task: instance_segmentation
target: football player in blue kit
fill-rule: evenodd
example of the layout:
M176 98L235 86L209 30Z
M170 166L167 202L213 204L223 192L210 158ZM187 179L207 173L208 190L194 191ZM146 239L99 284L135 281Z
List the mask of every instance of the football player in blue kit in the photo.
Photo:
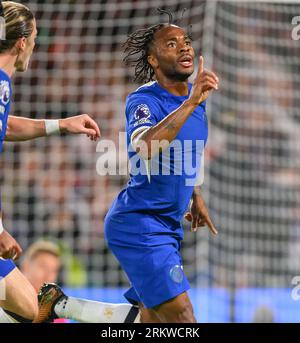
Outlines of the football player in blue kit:
M202 226L207 226L214 235L218 233L209 215L207 208L201 195L198 183L200 164L194 174L185 168L179 168L181 162L184 167L187 161L201 161L204 146L207 140L208 128L205 110L205 101L211 92L218 89L219 79L214 73L203 69L204 59L200 56L197 74L192 85L187 79L193 74L195 53L189 36L182 27L172 24L171 15L168 23L161 23L146 29L138 30L130 35L125 45L126 61L131 65L135 65L136 79L145 83L126 98L126 126L129 160L134 162L135 171L130 173L130 179L125 189L117 196L105 218L105 235L109 247L126 273L132 286L125 294L126 299L140 307L142 322L164 322L191 323L196 321L187 291L190 287L183 270L180 249L183 233L181 221L186 212L185 219L191 221L192 231ZM162 172L166 165L165 156L169 156L169 173ZM197 148L197 142L202 142L202 149ZM188 145L190 149L179 149ZM190 210L186 211L191 200Z
M0 16L5 20L5 30L6 36L0 40L0 152L2 148L3 141L23 141L62 132L78 134L85 134L92 140L96 140L101 135L98 126L95 121L85 114L60 120L36 120L13 116L9 115L12 92L11 78L15 72L21 72L26 71L35 43L35 39L37 35L36 22L32 12L24 5L10 1L5 1L0 4ZM12 261L20 256L22 249L12 236L5 230L2 224L2 215L0 206L0 305L5 311L5 319L2 315L0 322L31 322L38 314L38 307L37 296L32 286Z

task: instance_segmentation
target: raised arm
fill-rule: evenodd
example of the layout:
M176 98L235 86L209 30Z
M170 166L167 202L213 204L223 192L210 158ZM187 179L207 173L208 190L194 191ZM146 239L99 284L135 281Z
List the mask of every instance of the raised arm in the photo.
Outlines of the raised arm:
M218 89L218 77L212 72L203 70L203 57L201 56L199 60L198 72L197 73L190 96L183 104L157 124L138 133L132 139L132 144L137 153L144 159L150 159L159 152L160 147L166 148L176 137L178 133L188 118L201 103L206 100L211 90ZM166 144L159 144L162 140Z
M92 140L97 140L100 136L100 131L96 122L86 114L76 116L58 120L35 120L22 117L10 116L9 115L5 141L24 141L46 136L56 133L62 133L85 134Z

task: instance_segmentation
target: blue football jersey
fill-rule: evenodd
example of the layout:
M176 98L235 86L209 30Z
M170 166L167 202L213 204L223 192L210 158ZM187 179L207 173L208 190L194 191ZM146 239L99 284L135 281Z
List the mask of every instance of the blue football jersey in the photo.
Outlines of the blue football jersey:
M0 71L0 153L2 150L3 142L6 134L7 124L8 117L10 109L10 104L12 93L11 79L10 78L1 68Z
M180 106L189 96L176 96L170 93L156 82L151 82L139 88L128 96L126 102L126 128L128 153L131 166L130 179L126 187L115 200L107 216L112 219L120 222L135 215L139 218L144 215L153 218L162 225L164 231L173 231L181 226L180 222L189 204L200 170L201 158L208 134L208 127L205 109L205 102L198 106L183 125L176 138L169 147L148 161L142 160L132 147L131 142L131 137L146 128L155 125ZM189 84L189 93L193 85ZM154 228L155 224L148 224Z

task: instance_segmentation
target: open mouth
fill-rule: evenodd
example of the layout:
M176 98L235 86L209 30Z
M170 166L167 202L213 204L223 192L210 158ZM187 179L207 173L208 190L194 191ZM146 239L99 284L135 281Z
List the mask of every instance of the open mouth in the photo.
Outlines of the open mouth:
M191 56L187 55L179 59L179 61L178 61L180 65L186 68L192 67L193 65L193 58Z

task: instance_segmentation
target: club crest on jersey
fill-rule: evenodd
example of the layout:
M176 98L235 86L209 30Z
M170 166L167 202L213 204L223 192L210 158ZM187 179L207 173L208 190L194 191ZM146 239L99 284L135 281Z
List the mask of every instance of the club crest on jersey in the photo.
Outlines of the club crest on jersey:
M0 83L0 99L3 104L3 105L7 105L10 100L10 90L8 81L2 80Z
M174 265L170 270L170 276L172 280L176 283L181 283L183 281L184 275L184 274L182 266L178 265Z

